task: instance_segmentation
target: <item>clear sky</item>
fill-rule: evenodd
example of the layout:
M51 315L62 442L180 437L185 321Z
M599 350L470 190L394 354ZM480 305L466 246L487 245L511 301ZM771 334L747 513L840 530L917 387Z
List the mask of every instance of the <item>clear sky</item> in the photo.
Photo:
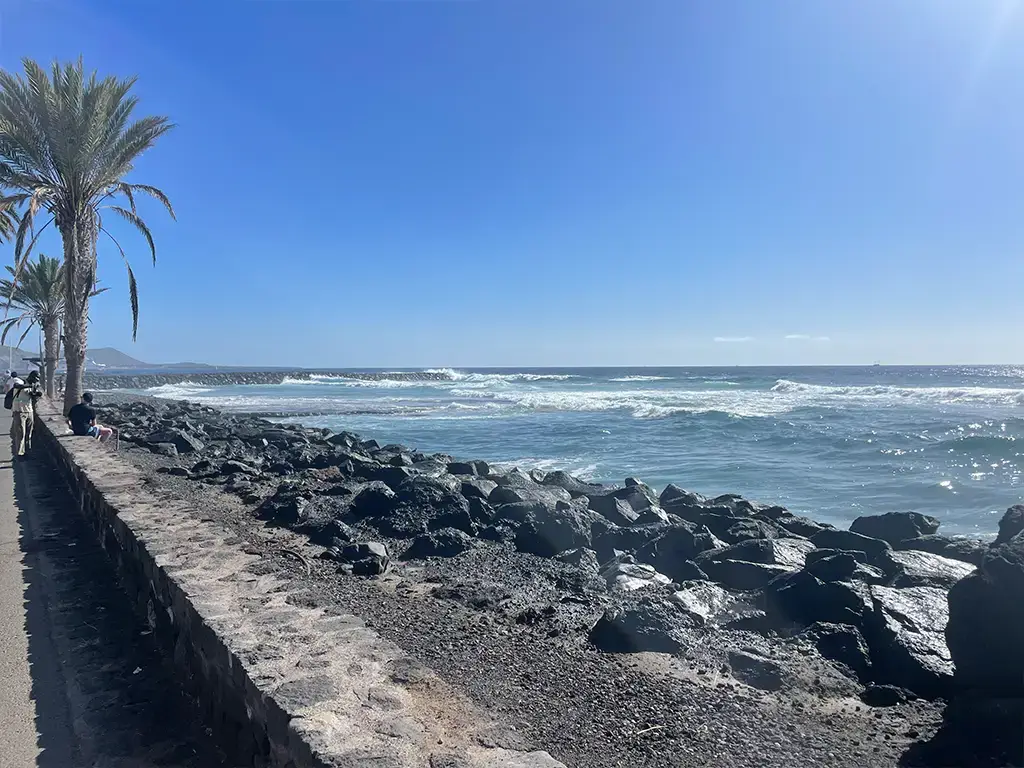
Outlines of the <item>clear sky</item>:
M1004 0L858 0L853 2L678 0L565 0L166 2L100 0L0 0L0 66L78 56L102 73L137 74L143 112L168 114L179 126L138 164L134 178L167 190L180 214L175 224L154 204L145 210L158 242L159 264L152 268L143 241L130 235L143 306L138 342L132 345L125 279L113 247L101 249L101 279L114 289L95 301L90 343L119 348L143 360L323 366L1023 362L1020 300L1024 288L1024 7Z

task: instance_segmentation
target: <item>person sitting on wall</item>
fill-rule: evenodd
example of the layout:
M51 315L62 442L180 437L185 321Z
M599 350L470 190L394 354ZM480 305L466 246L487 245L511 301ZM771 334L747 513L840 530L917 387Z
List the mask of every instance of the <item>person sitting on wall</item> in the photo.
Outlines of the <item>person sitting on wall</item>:
M102 426L96 423L96 410L92 407L93 395L86 391L82 396L81 402L70 409L67 416L67 422L74 435L92 437L101 441L106 441L114 433L110 427Z

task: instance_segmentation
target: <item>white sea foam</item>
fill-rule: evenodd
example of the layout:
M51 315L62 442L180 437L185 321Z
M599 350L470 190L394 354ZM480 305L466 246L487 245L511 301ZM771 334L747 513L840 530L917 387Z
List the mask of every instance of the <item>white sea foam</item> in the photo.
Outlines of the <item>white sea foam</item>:
M637 375L633 376L628 376L610 379L613 382L631 382L654 381L672 380L672 377L660 376L654 376Z
M911 402L934 405L942 404L973 403L995 405L1024 405L1024 389L977 387L904 387L880 385L862 386L833 386L808 384L781 379L771 389L772 393L785 396L802 398L810 405L837 400L858 401L895 404Z
M155 397L173 399L181 399L192 398L211 391L211 388L195 382L188 381L184 381L176 384L167 384L151 387L145 390L145 393Z

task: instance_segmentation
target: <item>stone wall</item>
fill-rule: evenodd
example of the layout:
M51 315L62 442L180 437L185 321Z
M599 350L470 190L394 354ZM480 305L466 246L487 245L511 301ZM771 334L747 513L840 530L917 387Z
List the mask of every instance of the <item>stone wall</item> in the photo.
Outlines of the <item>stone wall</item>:
M179 668L182 681L201 704L206 719L239 766L294 768L376 766L380 768L454 766L462 768L554 768L562 765L543 752L522 752L494 746L502 729L427 670L366 628L358 617L331 615L296 598L304 585L272 569L261 555L246 551L231 534L178 500L162 498L147 488L142 473L118 457L108 445L69 435L55 405L42 403L37 417L37 444L57 464L119 574L123 586L158 642Z

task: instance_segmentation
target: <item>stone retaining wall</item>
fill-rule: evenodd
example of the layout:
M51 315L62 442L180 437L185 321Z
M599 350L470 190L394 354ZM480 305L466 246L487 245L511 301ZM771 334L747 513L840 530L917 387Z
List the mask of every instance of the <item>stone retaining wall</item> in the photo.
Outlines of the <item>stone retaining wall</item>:
M144 476L105 445L68 434L57 408L41 402L37 419L37 443L57 464L119 574L123 586L163 648L180 669L183 683L202 705L206 718L238 765L290 768L349 767L556 768L562 765L543 752L521 752L500 747L503 731L429 671L366 628L357 617L330 615L297 598L304 585L275 572L261 555L248 552L224 529L181 501L162 498L146 487Z

